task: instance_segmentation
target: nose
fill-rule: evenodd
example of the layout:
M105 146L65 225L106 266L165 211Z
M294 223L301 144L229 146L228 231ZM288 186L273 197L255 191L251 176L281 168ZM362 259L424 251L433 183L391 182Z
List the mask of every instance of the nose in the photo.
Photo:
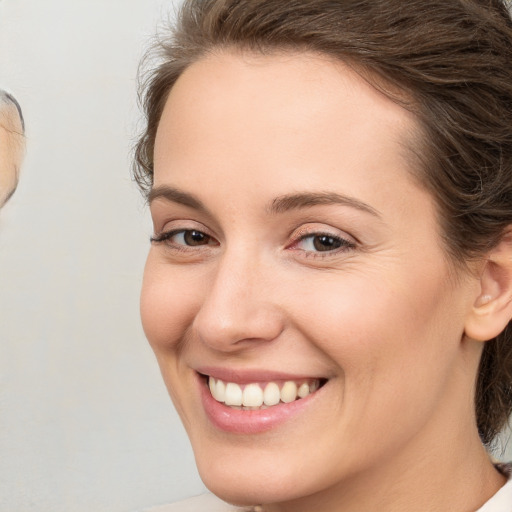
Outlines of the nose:
M227 352L234 352L259 342L269 342L278 338L284 327L284 316L283 309L274 299L276 284L272 271L267 267L257 262L249 255L239 253L231 255L226 254L217 261L209 279L205 284L204 299L193 322L193 327L202 342L215 350Z

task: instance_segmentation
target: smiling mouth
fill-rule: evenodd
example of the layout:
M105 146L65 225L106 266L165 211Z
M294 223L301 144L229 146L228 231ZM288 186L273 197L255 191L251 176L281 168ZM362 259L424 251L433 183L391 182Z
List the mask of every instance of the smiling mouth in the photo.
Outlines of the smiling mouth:
M211 376L205 376L212 396L216 401L222 403L231 408L242 410L263 410L277 405L290 403L304 398L314 393L326 383L327 379L304 379L300 381L293 381L293 380L274 382L239 384L232 382L226 382L220 379L216 379Z

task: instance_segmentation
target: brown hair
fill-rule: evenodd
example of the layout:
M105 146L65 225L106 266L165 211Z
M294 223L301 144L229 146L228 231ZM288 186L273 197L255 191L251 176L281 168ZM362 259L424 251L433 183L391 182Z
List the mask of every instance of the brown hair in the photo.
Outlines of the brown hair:
M286 51L306 51L325 54L350 64L375 86L416 114L423 134L415 152L421 162L419 178L437 200L443 239L453 262L463 264L470 259L481 257L499 242L506 227L512 223L512 23L506 3L496 0L186 0L171 35L161 39L149 58L156 56L161 60L141 81L141 101L146 117L146 127L135 148L134 177L146 194L152 186L154 140L167 96L177 79L188 66L210 52L230 48L259 52ZM476 393L476 412L479 431L484 443L490 444L505 424L512 410L512 328L510 323L503 333L485 344L479 370Z

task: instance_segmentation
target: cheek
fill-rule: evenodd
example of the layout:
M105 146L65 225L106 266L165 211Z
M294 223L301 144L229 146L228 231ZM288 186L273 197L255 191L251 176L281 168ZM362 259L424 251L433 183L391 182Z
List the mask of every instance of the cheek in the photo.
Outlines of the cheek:
M297 289L291 296L304 298L295 302L296 319L308 339L315 340L316 345L340 368L343 377L347 400L358 399L359 405L354 402L353 407L362 408L365 402L396 401L398 389L402 397L406 398L405 388L410 389L411 393L426 389L425 380L436 380L436 387L441 387L444 379L448 378L450 366L456 356L463 327L462 308L457 309L457 301L447 282L443 265L430 265L432 272L423 274L416 269L409 269L404 265L377 275L372 273L352 273L309 288L307 294L300 294Z
M450 309L452 296L442 279L414 276L403 277L389 273L387 278L374 279L370 274L345 276L336 286L318 286L295 302L297 320L305 337L314 342L329 360L338 366L336 388L340 398L332 402L332 439L358 438L372 454L392 453L412 433L417 432L434 416L452 377L454 363L457 357L459 327L455 327L457 313ZM375 425L379 425L378 432L387 432L386 442L375 432ZM353 452L357 458L362 455L349 450L345 455L348 459Z
M175 350L185 335L196 313L200 299L200 293L201 287L182 271L173 271L173 267L167 263L161 261L150 252L145 268L141 294L141 319L145 334L157 357L163 353Z
M195 388L190 381L190 375L184 374L180 365L180 350L197 309L198 298L201 290L199 283L194 283L192 276L184 276L182 271L178 271L159 257L150 252L145 268L141 294L141 319L145 334L154 352L167 389L177 411L180 416L187 431L191 430L191 425L187 412L186 404L191 402L190 396L184 402L183 397L188 394L187 390Z

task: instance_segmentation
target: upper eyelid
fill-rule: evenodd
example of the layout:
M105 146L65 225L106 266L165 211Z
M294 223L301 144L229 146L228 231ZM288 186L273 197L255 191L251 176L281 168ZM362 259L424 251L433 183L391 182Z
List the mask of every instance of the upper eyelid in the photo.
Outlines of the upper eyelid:
M289 238L293 238L294 240L298 240L305 237L317 235L326 235L342 239L355 244L359 244L360 242L357 237L345 231L335 227L326 225L322 223L322 227L318 226L310 226L312 227L303 226L295 230L290 233ZM311 224L318 224L316 223L308 223Z
M161 243L166 245L171 248L182 250L197 250L197 248L208 248L209 244L194 246L189 246L185 244L174 243L169 240L178 234L190 231L198 231L217 242L216 238L208 234L203 231L196 229L178 228L176 229L167 230L156 233L150 237L150 242L159 244Z
M213 230L207 227L206 225L199 221L188 219L169 219L159 223L162 227L159 229L154 228L155 235L164 234L173 231L187 231L194 230L203 232L208 235L217 238L217 237ZM167 227L168 225L174 223L181 223L175 227Z
M328 233L313 233L309 234L306 234L293 241L288 247L292 248L297 245L301 242L311 237L325 236L333 238L338 240L342 243L340 248L336 248L331 251L325 251L325 255L335 253L341 250L351 248L355 248L358 244L351 240L346 237L335 235ZM300 249L306 252L316 252L314 251L308 251L304 249Z
M169 231L164 227L171 222L178 222L189 223L202 226L202 230L208 230L208 233L216 237L221 230L213 215L206 209L201 208L197 209L186 202L174 201L170 201L163 197L157 195L149 204L149 208L151 215L155 232L160 232ZM185 225L184 229L188 229Z
M199 232L211 238L215 238L213 235L209 234L206 230L193 227L185 228L165 229L161 230L154 234L155 237L168 236L174 236L181 233L189 232L194 231Z
M335 238L339 238L344 239L353 238L353 237L347 234L339 233L333 233L332 231L328 230L313 230L309 231L305 231L296 235L294 238L299 238L299 239L312 236L319 236L324 235L331 236Z
M312 233L307 233L299 237L296 241L299 241L307 239L313 237L325 236L343 241L348 243L349 244L355 245L355 241L354 243L350 238L352 237L347 237L339 235L337 235L327 232L316 232Z

